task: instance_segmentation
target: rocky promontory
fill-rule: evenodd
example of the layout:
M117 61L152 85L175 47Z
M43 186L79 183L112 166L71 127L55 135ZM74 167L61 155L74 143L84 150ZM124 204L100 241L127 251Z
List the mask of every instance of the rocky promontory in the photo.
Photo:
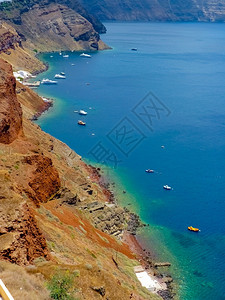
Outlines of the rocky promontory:
M15 70L24 69L33 73L40 72L47 68L34 56L39 52L64 51L81 51L86 50L93 51L106 49L109 47L103 43L100 38L99 32L105 32L105 27L97 20L86 12L78 2L66 0L57 1L45 0L38 1L34 0L24 1L14 0L10 2L0 2L0 56L12 64Z

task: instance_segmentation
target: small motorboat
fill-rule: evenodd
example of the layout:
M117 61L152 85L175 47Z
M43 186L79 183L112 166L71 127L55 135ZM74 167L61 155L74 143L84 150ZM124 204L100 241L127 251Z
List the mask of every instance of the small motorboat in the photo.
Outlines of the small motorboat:
M80 57L92 58L91 57L91 55L84 53L83 53L79 55L81 56Z
M44 79L40 82L43 84L49 85L53 84L57 84L57 81L52 80L48 79Z
M150 169L146 169L145 172L148 173L154 173L154 170Z
M193 226L189 226L188 229L189 230L195 232L199 232L200 230L200 229L192 227Z
M78 121L78 125L82 125L85 126L86 124L86 123L80 120Z
M137 51L139 49L135 48L130 49L133 51Z
M66 79L66 76L64 75L59 74L55 74L54 78L59 79Z
M80 110L79 113L81 115L87 115L87 112L83 110Z
M63 58L68 58L70 56L68 55L63 55Z
M64 72L60 72L60 76L61 75L65 76L65 73Z
M163 188L167 190L172 190L172 187L168 186L169 185L164 185Z

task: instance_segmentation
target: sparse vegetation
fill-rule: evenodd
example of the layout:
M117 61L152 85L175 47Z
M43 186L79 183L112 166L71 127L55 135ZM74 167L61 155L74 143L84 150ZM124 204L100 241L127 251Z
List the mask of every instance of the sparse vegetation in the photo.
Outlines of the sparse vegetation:
M54 251L56 247L54 242L50 241L47 241L47 245L50 250L53 251Z
M68 271L64 273L60 272L58 272L52 277L47 286L50 291L50 295L52 299L63 300L73 300L75 299L71 294L73 290L73 285L74 279L76 276L74 272L74 274L70 274Z
M87 248L86 250L93 258L97 258L96 255Z

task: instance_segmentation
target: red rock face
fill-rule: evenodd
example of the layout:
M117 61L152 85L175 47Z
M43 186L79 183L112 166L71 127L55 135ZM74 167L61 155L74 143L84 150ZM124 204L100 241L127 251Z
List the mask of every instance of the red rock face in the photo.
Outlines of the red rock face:
M60 186L60 182L59 175L57 171L53 165L51 159L42 155L34 155L25 157L24 162L32 167L32 174L29 180L28 184L30 188L29 190L26 190L26 192L33 201L38 205L42 202L46 202L59 190Z
M25 203L20 209L19 216L18 220L12 220L6 224L5 222L5 228L1 227L0 233L3 235L11 234L11 243L7 246L3 247L0 251L0 259L3 259L19 265L27 265L32 262L35 258L42 257L49 260L49 250L48 252L46 241L39 228L33 214Z
M1 59L0 60L0 143L9 144L15 140L22 131L22 110L20 105L17 99L15 90L16 86L16 81L13 75L12 68L8 63Z

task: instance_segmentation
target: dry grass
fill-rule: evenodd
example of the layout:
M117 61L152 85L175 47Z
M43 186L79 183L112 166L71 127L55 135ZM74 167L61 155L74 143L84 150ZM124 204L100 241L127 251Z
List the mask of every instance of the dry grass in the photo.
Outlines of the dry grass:
M16 265L6 262L1 261L0 264L0 277L14 298L16 300L22 300L20 299L27 300L49 300L50 298L49 293L45 285L43 276L40 273L35 275L28 274L25 269Z

